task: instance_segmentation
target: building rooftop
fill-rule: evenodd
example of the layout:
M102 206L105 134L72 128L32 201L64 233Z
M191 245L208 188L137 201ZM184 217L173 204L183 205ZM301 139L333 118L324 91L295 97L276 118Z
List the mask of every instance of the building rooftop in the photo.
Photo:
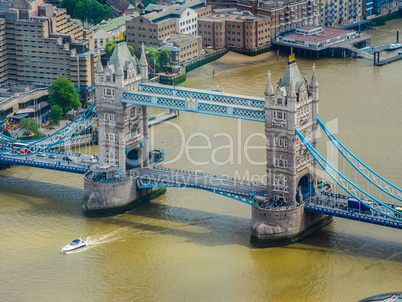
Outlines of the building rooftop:
M116 72L117 67L119 64L124 71L125 71L130 62L137 63L135 57L132 56L124 40L120 40L118 39L112 55L110 58L109 62L109 66L112 68L112 72Z
M179 16L186 8L195 9L202 7L204 4L204 2L197 0L187 0L179 2L177 0L176 3L172 5L167 5L149 4L145 10L140 14L149 20L155 23L163 20L169 18L173 18Z
M167 43L174 43L175 46L185 44L189 42L193 41L199 38L201 38L201 36L190 35L184 34L170 34L169 36L169 40L167 40Z
M235 11L237 12L225 13L215 13L210 15L204 16L199 18L199 21L212 21L216 22L223 21L241 21L239 22L248 21L260 21L268 19L270 17L259 15L253 15L252 13L248 12L243 12L239 13L239 11Z
M318 42L328 40L328 39L347 34L353 32L348 30L340 29L336 28L322 27L322 31L319 32L311 35L295 33L293 34L287 35L286 38L294 39L304 41ZM305 31L305 32L320 28L321 27L315 26L304 26L297 29L298 30Z
M136 17L140 14L137 13L135 13L125 16L118 17L107 21L103 21L99 24L98 24L95 26L91 28L96 32L102 29L103 30L107 32L117 29L123 25L125 25L126 21Z

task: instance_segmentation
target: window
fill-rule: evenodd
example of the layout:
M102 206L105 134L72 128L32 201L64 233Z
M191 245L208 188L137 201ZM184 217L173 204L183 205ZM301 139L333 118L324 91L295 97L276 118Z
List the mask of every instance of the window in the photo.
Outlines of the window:
M281 120L285 120L286 118L286 114L287 113L283 112L274 111L273 114L273 118L276 119Z
M130 118L135 118L137 114L136 113L136 107L132 107L130 111Z

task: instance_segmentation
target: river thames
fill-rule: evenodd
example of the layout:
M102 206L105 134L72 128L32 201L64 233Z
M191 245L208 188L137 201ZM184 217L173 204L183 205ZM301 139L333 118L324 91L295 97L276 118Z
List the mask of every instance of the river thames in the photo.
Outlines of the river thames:
M14 167L0 173L0 301L356 301L372 295L401 290L402 258L402 230L388 228L336 218L331 224L299 243L280 248L258 249L249 244L251 215L250 206L228 198L198 190L169 188L165 195L132 212L105 218L86 218L82 213L83 176L26 167ZM342 142L378 173L402 188L402 156L402 61L375 68L372 61L352 58L315 60L296 58L301 72L309 82L314 62L320 91L319 117L329 123ZM265 181L264 123L237 120L182 112L178 118L150 128L153 147L166 149L167 166ZM230 93L263 96L269 69L276 84L287 67L287 57L276 58L270 53L251 58L229 52L221 59L190 72L183 86L209 90L218 85ZM395 41L396 29L402 30L402 18L370 32L373 46ZM88 247L70 254L60 254L60 249L78 236L87 241ZM323 136L318 143L318 151L335 159L327 146L327 141ZM338 158L338 166L342 167L342 160Z

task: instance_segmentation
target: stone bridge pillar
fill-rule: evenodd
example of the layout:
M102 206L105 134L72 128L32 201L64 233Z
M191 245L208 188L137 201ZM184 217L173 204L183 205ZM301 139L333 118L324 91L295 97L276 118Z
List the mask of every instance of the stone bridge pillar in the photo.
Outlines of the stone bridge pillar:
M307 138L312 145L316 146L316 140L318 105L318 85L314 68L310 86L301 74L297 66L293 52L289 58L288 67L274 92L269 74L265 93L266 99L265 108L267 147L267 173L268 177L267 194L267 199L261 203L262 208L252 207L251 242L258 247L279 246L289 244L297 241L328 224L332 219L323 215L304 212L304 206L302 200L303 196L314 195L316 179L316 162L311 158L309 153L295 133L295 126Z
M151 194L151 190L137 190L136 181L128 171L133 168L140 167L147 167L149 163L148 136L148 119L146 107L122 103L123 94L124 90L137 90L140 83L148 81L148 65L143 47L139 62L131 55L122 35L120 33L113 53L106 67L104 69L99 58L96 68L95 76L96 90L96 109L98 113L99 133L99 163L95 166L91 167L91 171L85 175L84 212L88 214L105 214L126 211L139 203L139 199Z

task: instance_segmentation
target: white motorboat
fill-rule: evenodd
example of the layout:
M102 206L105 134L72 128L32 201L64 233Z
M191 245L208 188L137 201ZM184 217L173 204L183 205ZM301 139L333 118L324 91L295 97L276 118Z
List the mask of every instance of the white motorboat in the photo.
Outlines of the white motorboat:
M69 245L67 245L63 248L61 252L64 253L79 249L86 246L86 244L81 238L73 240Z
M386 49L387 51L391 51L396 50L402 48L402 44L400 43L393 43L389 45Z

